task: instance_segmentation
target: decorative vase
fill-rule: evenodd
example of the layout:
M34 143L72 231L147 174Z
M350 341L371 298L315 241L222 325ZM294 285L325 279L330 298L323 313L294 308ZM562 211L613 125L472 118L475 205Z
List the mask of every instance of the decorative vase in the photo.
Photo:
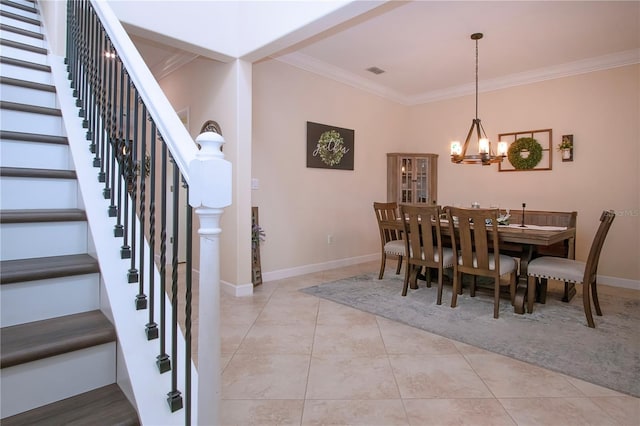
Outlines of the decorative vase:
M562 150L562 158L565 160L567 160L571 158L571 149L569 148L567 148Z

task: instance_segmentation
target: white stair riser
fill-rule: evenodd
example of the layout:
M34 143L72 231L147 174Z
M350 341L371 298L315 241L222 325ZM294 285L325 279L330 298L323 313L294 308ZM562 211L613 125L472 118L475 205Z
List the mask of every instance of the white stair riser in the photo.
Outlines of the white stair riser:
M2 55L9 58L16 59L43 65L47 65L47 55L43 54L21 49L8 46L2 46Z
M46 46L44 40L26 35L19 34L11 31L0 30L0 38L2 39L9 40L29 45L31 46L45 48Z
M116 343L110 343L21 365L2 369L0 375L0 391L2 395L0 410L3 418L10 416L50 403L114 383L116 379Z
M74 179L50 179L28 178L0 177L0 181L2 188L0 195L0 207L3 209L9 209L78 208L78 194L77 181Z
M48 72L30 69L22 67L6 64L2 64L0 67L0 73L3 77L7 77L19 79L38 83L47 84L52 84L51 74Z
M26 18L39 20L39 17L37 13L32 12L17 8L6 5L2 6L8 11L12 13ZM34 6L33 2L32 4L27 4L25 5L30 7L30 8L34 7ZM25 6L24 3L23 6Z
M35 6L35 4L33 1L23 0L10 0L14 3L19 4L25 6L31 7L31 8Z
M37 168L44 169L67 170L73 169L68 146L59 144L5 140L0 140L0 166L5 167Z
M2 241L0 241L0 260L9 260L33 258L55 256L86 253L88 245L87 240L87 222L43 222L41 223L29 223L3 224L1 228L2 234Z
M4 327L95 310L100 308L100 292L99 273L56 278L11 284L2 284L0 303L1 312L0 325Z
M29 133L44 134L58 136L64 136L62 120L60 116L56 116L11 110L3 109L0 112L1 116L0 123L2 130Z
M3 16L0 16L0 23L8 25L30 31L41 33L41 28L37 25L35 25L28 23L15 19ZM15 14L19 14L15 8L7 8L7 12L8 11Z
M0 92L2 100L11 102L51 108L57 108L57 100L55 92L51 92L24 87L7 84L0 84Z

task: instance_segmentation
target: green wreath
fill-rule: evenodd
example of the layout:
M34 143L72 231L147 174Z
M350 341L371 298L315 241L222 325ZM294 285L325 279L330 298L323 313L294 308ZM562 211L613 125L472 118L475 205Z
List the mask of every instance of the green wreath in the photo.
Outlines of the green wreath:
M334 166L339 164L344 154L343 146L344 142L343 139L338 132L334 130L330 130L325 132L321 135L317 144L317 150L323 162L324 163L330 166Z
M524 170L533 169L542 160L542 147L534 138L526 137L517 139L514 143L511 144L508 150L508 159L515 169ZM528 151L528 155L525 159L522 155L522 151Z

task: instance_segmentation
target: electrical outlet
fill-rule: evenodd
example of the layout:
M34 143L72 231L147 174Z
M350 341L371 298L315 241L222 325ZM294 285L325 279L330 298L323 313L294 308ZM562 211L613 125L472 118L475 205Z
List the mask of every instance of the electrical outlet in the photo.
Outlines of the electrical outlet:
M333 236L332 234L328 234L327 237L327 244L330 245L333 243Z

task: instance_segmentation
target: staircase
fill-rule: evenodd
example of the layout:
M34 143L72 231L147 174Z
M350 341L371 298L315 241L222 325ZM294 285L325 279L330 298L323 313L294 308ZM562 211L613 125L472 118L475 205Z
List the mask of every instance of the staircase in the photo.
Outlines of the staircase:
M47 424L139 424L137 413L117 384L117 344L115 328L102 311L107 303L101 295L101 281L98 263L90 254L94 252L61 117L47 59L47 50L36 5L28 0L0 0L0 260L1 346L0 350L1 382L0 416L2 425Z

